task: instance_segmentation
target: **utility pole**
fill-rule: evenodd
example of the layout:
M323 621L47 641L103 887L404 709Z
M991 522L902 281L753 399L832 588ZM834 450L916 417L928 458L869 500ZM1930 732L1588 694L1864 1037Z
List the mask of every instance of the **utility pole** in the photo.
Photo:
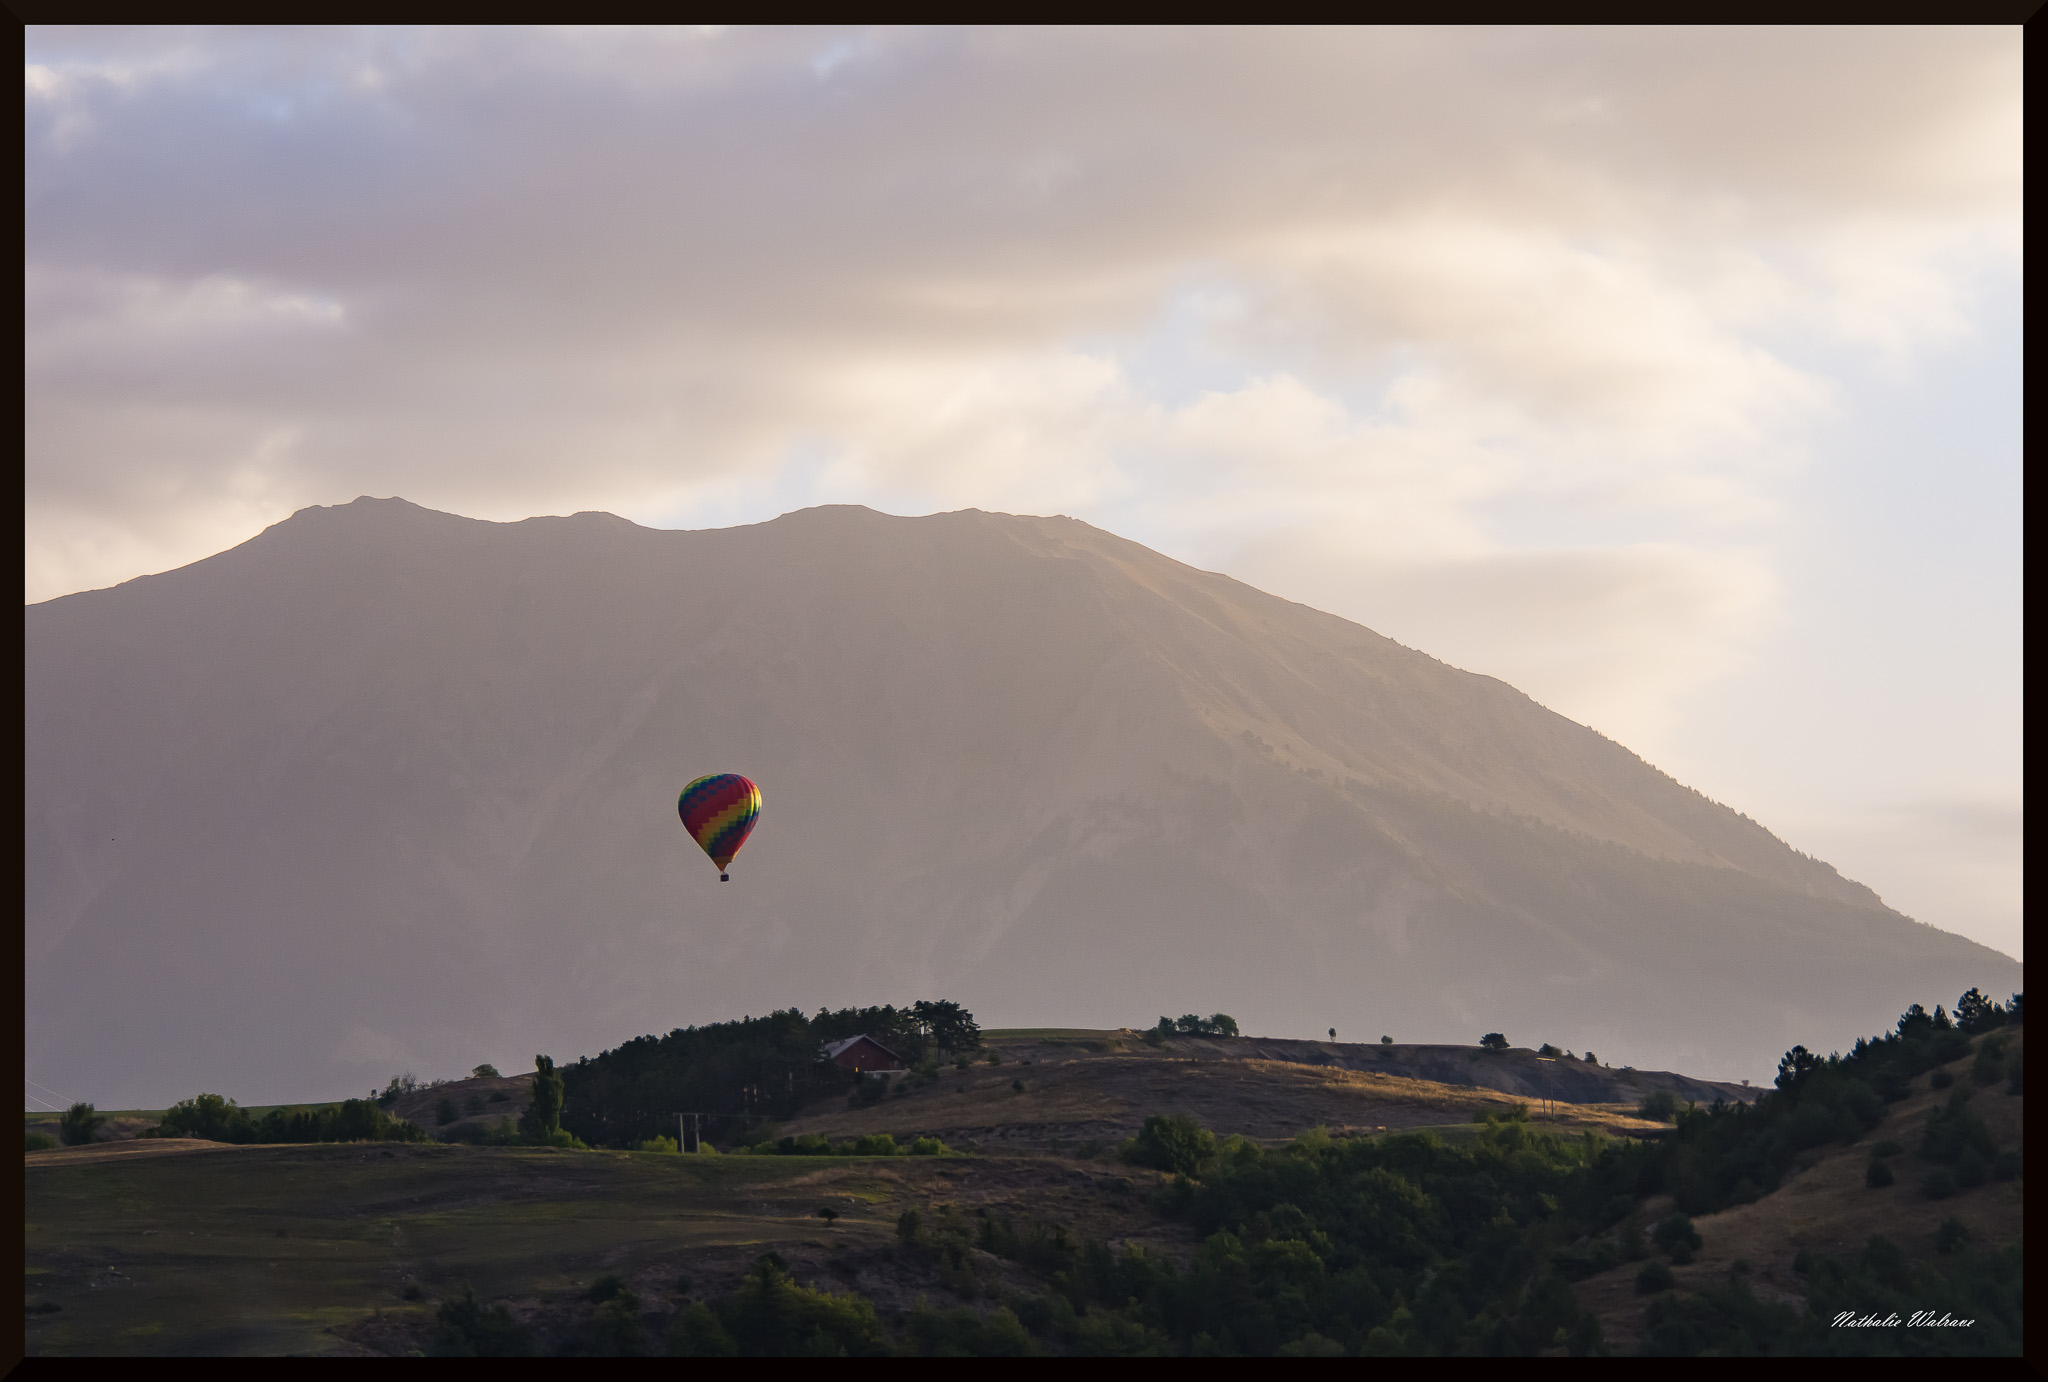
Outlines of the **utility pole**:
M1546 1067L1541 1073L1543 1077L1544 1085L1545 1107L1546 1112L1554 1112L1553 1103L1551 1096L1552 1089L1551 1072L1547 1069L1548 1065L1555 1063L1555 1058L1538 1056L1538 1063Z
M679 1122L679 1151L684 1153L701 1152L702 1147L701 1126L702 1112L684 1112L678 1114ZM689 1135L692 1130L695 1134L694 1145Z

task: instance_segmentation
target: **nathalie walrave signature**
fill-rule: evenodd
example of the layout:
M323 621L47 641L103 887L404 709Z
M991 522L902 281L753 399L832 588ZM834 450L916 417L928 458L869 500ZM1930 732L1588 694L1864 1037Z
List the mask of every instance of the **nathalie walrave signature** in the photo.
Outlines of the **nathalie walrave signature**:
M1833 1318L1832 1325L1838 1328L1953 1328L1974 1327L1974 1319L1957 1319L1944 1312L1918 1311L1903 1319L1894 1312L1881 1316L1873 1313L1860 1315L1853 1311L1841 1311Z

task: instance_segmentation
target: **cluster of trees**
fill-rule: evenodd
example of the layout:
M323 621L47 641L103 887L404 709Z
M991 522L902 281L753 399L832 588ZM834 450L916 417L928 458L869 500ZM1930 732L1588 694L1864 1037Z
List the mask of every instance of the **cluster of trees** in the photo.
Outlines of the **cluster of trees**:
M1548 1249L1626 1215L1639 1149L1593 1137L1571 1140L1536 1135L1517 1119L1491 1124L1477 1141L1455 1148L1428 1134L1341 1140L1313 1132L1276 1151L1234 1137L1219 1138L1186 1118L1153 1117L1125 1151L1132 1160L1177 1171L1162 1206L1193 1221L1203 1247L1184 1271L1136 1246L1118 1253L1052 1225L1018 1230L1006 1221L989 1221L980 1245L1029 1267L1052 1287L1045 1296L1011 1302L1024 1328L1058 1351L1142 1354L1300 1356L1529 1353L1561 1344L1580 1354L1601 1350L1597 1323L1578 1309L1568 1283L1548 1262Z
M416 1124L390 1115L379 1098L351 1099L330 1106L275 1108L258 1117L224 1096L205 1092L169 1108L156 1127L139 1135L146 1137L190 1137L239 1144L374 1141L427 1142L431 1136ZM500 1144L580 1147L586 1144L561 1128L564 1080L548 1056L537 1056L531 1104L516 1127L507 1117L494 1132L480 1133L475 1140Z
M883 1328L871 1301L854 1293L834 1294L803 1287L790 1277L785 1261L772 1252L758 1259L737 1291L716 1303L693 1303L678 1313L669 1338L670 1354L689 1357L888 1357L896 1352Z
M663 1037L646 1036L562 1068L567 1102L561 1126L591 1145L630 1147L662 1135L678 1112L693 1111L735 1130L769 1119L786 1118L815 1099L848 1093L855 1077L820 1057L824 1044L856 1035L872 1036L917 1068L981 1049L980 1030L969 1010L951 1001L918 1002L910 1005L824 1010L808 1017L795 1007L762 1017L676 1030Z
M1887 1107L1905 1097L1914 1078L1966 1056L1975 1037L1984 1037L1972 1070L1973 1084L1990 1085L2003 1080L2011 1093L2019 1093L2023 1080L2017 1056L2008 1061L1996 1029L2023 1018L2023 994L2000 1005L1973 988L1960 999L1953 1016L1938 1005L1932 1015L1915 1003L1882 1038L1859 1040L1849 1053L1821 1057L1798 1045L1782 1057L1773 1088L1748 1105L1718 1100L1706 1109L1693 1106L1674 1111L1675 1133L1659 1145L1660 1156L1648 1167L1641 1194L1668 1190L1687 1213L1709 1212L1755 1199L1776 1189L1799 1153L1832 1142L1852 1145L1885 1119ZM1922 1155L1955 1169L1956 1183L1979 1183L1988 1175L2016 1176L2020 1170L2016 1148L2002 1160L1980 1118L1967 1108L1973 1090L1959 1087L1930 1119L1922 1140Z
M1880 1350L1906 1356L2001 1356L2021 1354L2023 1341L2023 1261L2018 1243L1990 1253L1969 1251L1967 1230L1951 1218L1937 1237L1939 1259L1910 1265L1900 1247L1882 1235L1871 1235L1862 1251L1840 1257L1802 1252L1793 1265L1807 1279L1804 1313L1776 1301L1759 1300L1742 1274L1687 1295L1664 1294L1650 1304L1643 1353L1653 1356L1857 1356ZM1972 1320L1971 1328L1846 1329L1832 1326L1838 1315L1910 1318L1932 1302L1950 1316Z
M1161 1015L1154 1027L1146 1030L1143 1035L1149 1043L1156 1045L1168 1038L1179 1035L1218 1036L1235 1037L1240 1035L1239 1025L1232 1016L1218 1012L1205 1018L1191 1013L1176 1019Z
M301 1107L272 1109L257 1119L231 1099L203 1092L170 1108L156 1127L139 1135L147 1137L190 1137L238 1144L373 1141L425 1142L429 1134L411 1122L393 1118L372 1099L351 1099L335 1105L312 1108Z

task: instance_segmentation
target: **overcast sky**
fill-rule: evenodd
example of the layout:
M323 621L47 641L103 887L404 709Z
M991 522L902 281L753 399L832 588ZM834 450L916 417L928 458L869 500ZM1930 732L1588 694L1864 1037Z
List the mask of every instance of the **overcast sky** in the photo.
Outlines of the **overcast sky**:
M383 494L486 519L602 508L656 527L727 526L822 502L1069 514L1511 682L1869 884L1907 914L2021 955L2021 30L55 30L26 33L26 600L107 585L221 551L300 507Z

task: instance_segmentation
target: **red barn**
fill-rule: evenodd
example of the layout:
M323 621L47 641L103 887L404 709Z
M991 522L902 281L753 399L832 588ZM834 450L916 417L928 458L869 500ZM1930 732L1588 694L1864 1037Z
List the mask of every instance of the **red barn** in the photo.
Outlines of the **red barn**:
M860 1035L827 1044L823 1049L824 1058L845 1069L858 1073L902 1069L904 1065L901 1057L869 1036Z

